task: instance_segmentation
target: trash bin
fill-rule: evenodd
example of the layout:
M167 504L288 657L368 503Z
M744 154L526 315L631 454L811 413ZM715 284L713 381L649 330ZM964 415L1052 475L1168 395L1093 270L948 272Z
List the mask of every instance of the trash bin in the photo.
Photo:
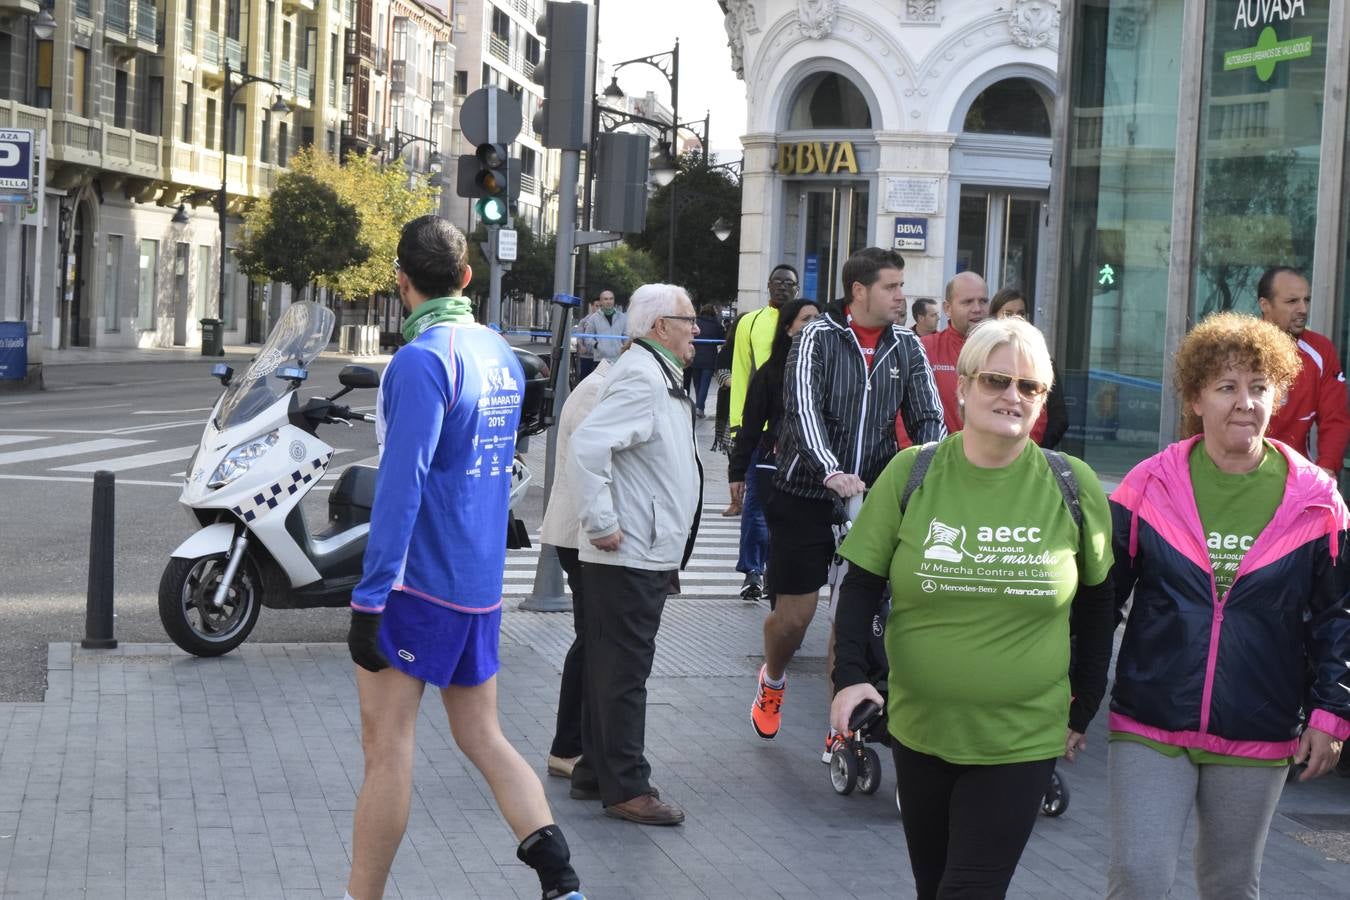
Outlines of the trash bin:
M201 349L201 356L224 356L223 339L223 322L218 319L208 318L200 320L202 338Z

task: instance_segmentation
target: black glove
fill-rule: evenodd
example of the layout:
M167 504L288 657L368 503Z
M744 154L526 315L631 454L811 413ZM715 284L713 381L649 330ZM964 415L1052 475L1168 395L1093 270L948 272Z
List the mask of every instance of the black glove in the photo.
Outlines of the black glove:
M347 641L351 657L354 663L371 672L377 672L388 667L390 663L378 648L378 636L382 614L362 612L353 610Z

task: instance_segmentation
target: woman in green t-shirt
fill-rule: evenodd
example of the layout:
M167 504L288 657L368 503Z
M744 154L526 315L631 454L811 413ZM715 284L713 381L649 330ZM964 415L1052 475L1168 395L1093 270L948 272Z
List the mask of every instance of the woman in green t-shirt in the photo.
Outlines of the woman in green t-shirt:
M972 331L958 359L958 397L965 429L936 445L921 484L904 499L919 447L898 453L873 486L840 552L852 564L841 588L837 617L832 724L842 732L859 702L882 702L865 669L872 624L888 579L894 596L884 635L889 670L887 711L907 846L920 900L951 892L980 897L1003 897L1025 846L1058 755L1072 760L1105 689L1114 625L1109 574L1112 562L1107 501L1094 473L1080 461L1063 455L1078 486L1081 528L1045 455L1029 440L1053 379L1050 358L1041 333L1021 319L988 320ZM1070 666L1070 610L1077 644Z
M1346 533L1350 517L1332 478L1289 446L1264 438L1273 410L1300 369L1295 343L1277 326L1243 314L1225 313L1207 318L1185 338L1175 357L1176 384L1190 437L1135 466L1110 498L1115 525L1115 587L1120 604L1134 591L1112 691L1108 761L1113 842L1107 894L1113 900L1163 897L1173 885L1186 824L1194 810L1198 834L1195 853L1196 883L1202 899L1257 898L1263 847L1291 762L1307 763L1304 781L1331 769L1350 730L1350 617L1345 606L1350 583Z

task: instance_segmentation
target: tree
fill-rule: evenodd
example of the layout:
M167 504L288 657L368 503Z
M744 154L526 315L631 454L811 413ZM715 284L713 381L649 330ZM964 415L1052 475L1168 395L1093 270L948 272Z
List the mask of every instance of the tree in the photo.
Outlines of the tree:
M556 242L552 235L540 240L525 223L519 223L514 226L517 234L517 258L511 265L511 270L502 274L502 296L529 294L535 297L552 297ZM489 294L489 265L479 246L488 243L488 228L480 223L469 237L469 257L474 276L466 291L473 297L484 298Z
M734 236L723 243L712 232L712 225L720 218L734 223L739 221L741 206L741 185L729 171L707 165L699 153L687 153L680 158L678 175L669 185L659 188L648 202L646 228L641 234L629 236L626 241L632 246L649 252L658 263L662 279L668 270L671 198L673 194L677 219L674 280L688 290L697 305L734 299L737 291L739 246Z
M369 257L369 250L360 240L360 217L355 207L341 199L334 188L305 173L289 170L282 175L272 193L255 204L246 215L244 233L237 253L242 271L254 279L279 281L290 285L297 297L313 280L334 274Z
M434 190L423 183L409 188L407 170L400 164L382 166L374 154L349 154L340 166L326 153L309 153L305 161L325 183L331 184L342 199L356 208L360 217L360 238L370 253L365 260L347 267L323 280L324 284L348 299L367 298L379 293L393 290L395 285L394 263L403 226L411 220L435 211Z
M664 280L656 262L649 253L622 243L610 248L592 252L590 256L588 278L593 296L583 300L593 299L603 290L611 290L619 302L624 303L640 285Z

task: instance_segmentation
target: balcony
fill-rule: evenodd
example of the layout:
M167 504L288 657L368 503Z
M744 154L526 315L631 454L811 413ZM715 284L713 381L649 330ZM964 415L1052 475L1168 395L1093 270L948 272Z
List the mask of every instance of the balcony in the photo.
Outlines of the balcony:
M292 14L299 10L314 12L316 8L315 0L284 0L283 5L283 9L286 14Z
M370 34L349 28L346 33L345 44L345 52L347 57L356 57L370 62L374 61L373 45Z
M259 74L266 78L273 78L272 54L270 50L264 50L261 55L261 70Z
M131 39L136 34L132 24L130 0L108 0L105 7L104 24L106 32L105 39L110 42L117 43L123 43L119 38Z
M0 14L32 15L36 15L40 13L42 7L38 0L0 0Z
M536 177L531 174L522 173L519 177L520 183L520 189L523 194L530 195L536 195L538 190L538 183Z
M307 103L312 103L314 99L314 81L312 72L306 68L297 67L296 71L295 90L296 96L301 100Z
M141 48L147 52L155 52L158 48L158 20L157 7L152 0L140 0L137 5L136 20L136 36Z
M224 40L225 50L225 61L236 70L243 69L246 52L239 39L233 38L227 36Z
M189 19L184 19L181 23L181 37L183 48L186 52L195 52L195 20Z
M77 15L88 19L92 19L91 0L75 0L75 10Z
M389 90L391 94L401 94L406 91L407 65L406 60L396 60L391 64L390 75Z
M510 63L510 57L509 46L506 40L505 40L494 33L489 36L489 51L492 56L505 63Z
M432 115L439 115L444 113L445 109L446 87L445 82L434 82L431 88L431 99Z
M102 134L97 124L87 119L70 115L60 115L53 118L52 139L54 158L65 162L85 165L96 168L101 166Z
M536 22L539 16L537 7L532 3L527 0L511 0L511 5L514 10L533 26Z
M36 133L43 130L51 131L51 119L52 115L50 110L28 106L12 101L0 99L0 127L32 130Z
M284 88L289 89L291 93L295 93L294 85L295 81L295 70L292 63L283 59L279 64L278 76L277 79Z
M209 30L204 33L202 53L200 59L202 63L218 68L221 64L221 38L219 32Z
M148 178L160 177L161 138L122 128L104 125L102 153L104 166L122 173Z

